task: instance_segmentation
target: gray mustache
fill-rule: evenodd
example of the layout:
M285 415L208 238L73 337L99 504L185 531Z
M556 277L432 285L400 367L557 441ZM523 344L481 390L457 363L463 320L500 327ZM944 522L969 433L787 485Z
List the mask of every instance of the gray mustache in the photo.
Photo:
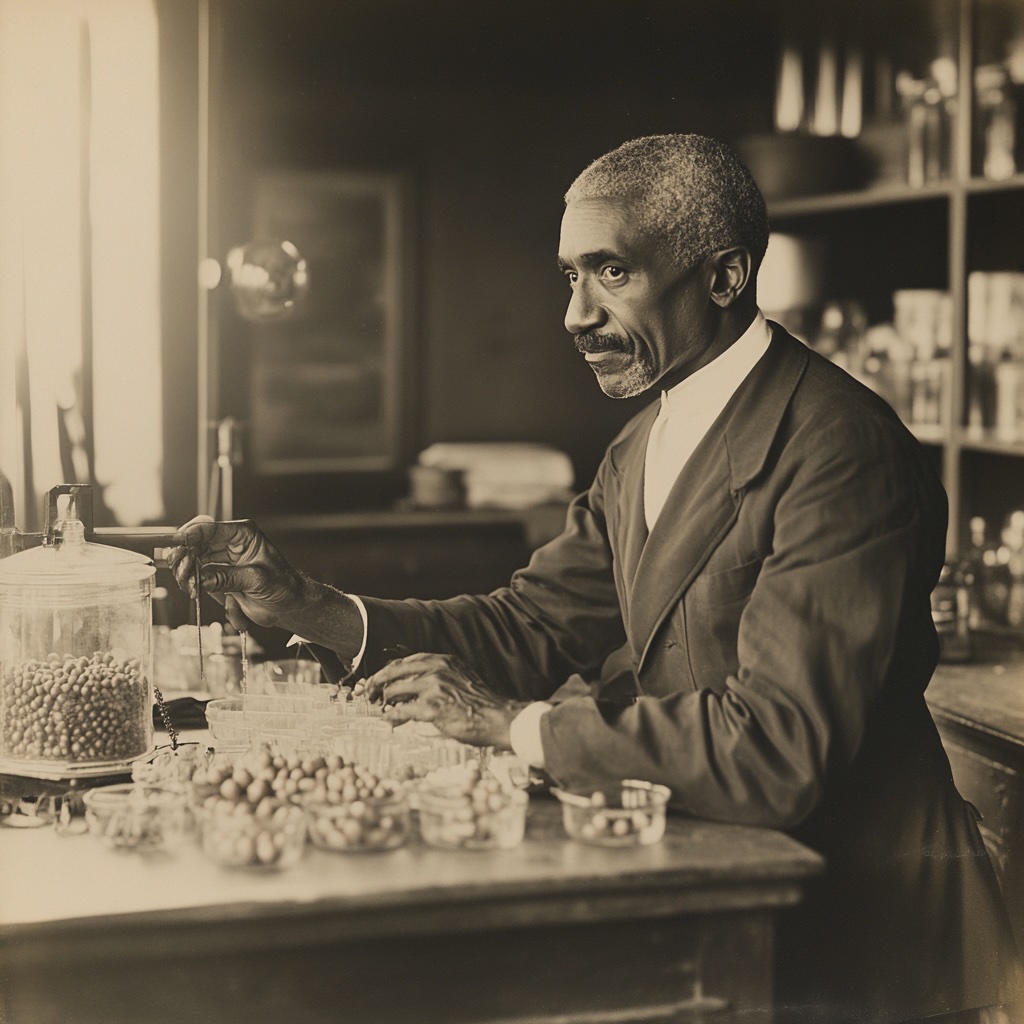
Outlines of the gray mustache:
M582 353L595 353L611 351L618 351L625 352L629 350L629 345L625 338L614 334L603 334L596 332L586 332L575 336L575 348Z

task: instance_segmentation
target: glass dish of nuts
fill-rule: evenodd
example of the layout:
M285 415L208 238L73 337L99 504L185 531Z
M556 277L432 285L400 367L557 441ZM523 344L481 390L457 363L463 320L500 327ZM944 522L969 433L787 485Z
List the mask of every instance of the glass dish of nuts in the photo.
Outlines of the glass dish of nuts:
M202 847L206 856L221 866L251 868L282 869L294 865L302 856L306 839L305 818L301 807L269 796L255 806L246 801L217 797L202 809Z
M571 839L602 846L623 847L654 844L662 839L666 824L666 805L671 793L667 787L640 780L624 780L619 787L602 789L588 794L568 792L552 786L551 791L561 803L564 829Z
M503 786L499 779L471 762L464 765L437 769L424 778L417 788L420 830L425 843L436 847L473 850L508 849L518 845L523 840L529 799L525 790Z
M388 850L402 845L408 837L410 828L410 810L405 790L368 772L352 780L357 789L354 799L345 799L338 790L332 790L341 797L335 802L306 803L307 822L310 840L313 845L326 850L348 852L362 852Z
M83 794L86 821L89 832L115 848L143 852L152 852L169 850L180 844L189 832L192 823L186 791L182 787L141 784L120 784L90 789Z

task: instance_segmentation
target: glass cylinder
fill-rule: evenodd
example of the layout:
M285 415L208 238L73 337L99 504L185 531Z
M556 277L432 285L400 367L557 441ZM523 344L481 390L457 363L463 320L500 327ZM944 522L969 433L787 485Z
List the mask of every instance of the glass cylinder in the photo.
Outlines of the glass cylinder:
M152 749L151 641L154 564L143 555L85 541L83 523L71 518L57 525L52 542L0 560L0 771L46 779L123 772L129 762Z

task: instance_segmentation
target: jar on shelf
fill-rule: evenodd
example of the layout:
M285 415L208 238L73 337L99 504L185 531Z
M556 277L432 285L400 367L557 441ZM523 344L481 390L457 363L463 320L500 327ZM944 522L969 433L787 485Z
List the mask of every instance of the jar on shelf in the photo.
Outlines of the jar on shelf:
M940 645L940 659L945 662L957 663L971 660L973 653L973 642L970 623L972 590L974 585L973 574L969 565L965 562L947 561L942 568L939 579L931 595L931 611Z
M1008 553L1006 565L1008 578L1008 585L1006 611L1006 622L1010 627L1017 628L1024 627L1024 510L1017 510L1008 515L1007 524L1001 537Z
M83 523L71 517L58 523L44 544L0 560L0 772L50 779L111 774L122 771L152 748L151 661L153 562L144 555L86 541Z
M1024 362L1012 357L1011 353L1004 352L1000 361L996 365L994 371L995 397L995 408L994 423L996 432L1001 439L1013 441L1017 439L1024 419Z
M973 594L971 606L971 628L978 629L993 625L1005 624L1009 589L1008 550L997 541L988 540L988 524L982 516L974 516L969 520L970 542L964 559L970 567L973 578Z
M1015 99L1007 70L1001 63L979 65L975 71L975 91L982 151L981 155L982 173L987 179L1002 180L1013 176L1016 172L1016 133L1017 113Z

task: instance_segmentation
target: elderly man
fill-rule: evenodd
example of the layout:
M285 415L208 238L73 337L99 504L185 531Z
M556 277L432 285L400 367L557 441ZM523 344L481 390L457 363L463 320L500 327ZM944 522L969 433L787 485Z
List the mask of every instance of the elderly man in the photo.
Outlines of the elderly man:
M622 398L653 390L656 398L613 440L590 488L570 505L565 530L497 593L433 602L356 599L296 573L252 523L220 524L196 520L183 528L175 558L178 580L188 586L198 563L202 587L224 599L234 620L286 627L358 664L395 722L419 718L464 741L512 748L565 786L589 789L625 776L665 783L677 809L694 816L784 829L825 856L827 876L786 924L779 948L779 1014L782 1019L896 1022L1004 1003L1016 965L995 881L970 808L959 795L923 696L938 657L929 599L944 557L947 499L916 441L882 400L764 318L756 306L755 280L769 237L764 201L749 173L726 146L704 136L674 135L635 139L592 163L568 191L557 260L571 291L565 324L606 395ZM385 664L385 650L397 645L418 653ZM592 681L590 689L559 689L573 675Z

